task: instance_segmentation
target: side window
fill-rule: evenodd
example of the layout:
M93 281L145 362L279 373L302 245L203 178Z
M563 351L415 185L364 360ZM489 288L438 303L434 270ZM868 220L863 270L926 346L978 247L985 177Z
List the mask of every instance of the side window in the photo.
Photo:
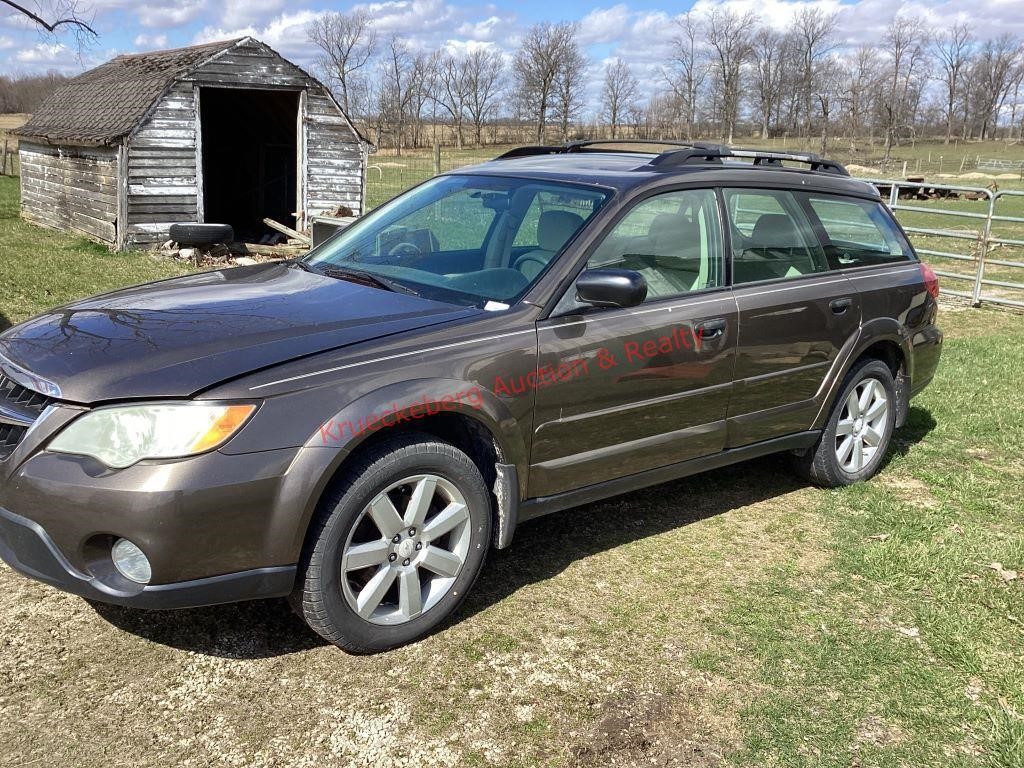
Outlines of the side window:
M827 260L804 212L794 194L786 191L737 189L724 189L724 194L730 221L730 236L734 285L783 278L793 278L829 270Z
M907 261L912 257L912 251L899 229L893 222L890 215L881 203L814 195L808 197L808 202L827 234L829 255L839 269Z
M612 267L634 270L645 276L648 286L647 302L723 285L723 262L718 207L715 193L710 190L685 190L665 193L640 202L621 219L599 245L588 261L587 269Z

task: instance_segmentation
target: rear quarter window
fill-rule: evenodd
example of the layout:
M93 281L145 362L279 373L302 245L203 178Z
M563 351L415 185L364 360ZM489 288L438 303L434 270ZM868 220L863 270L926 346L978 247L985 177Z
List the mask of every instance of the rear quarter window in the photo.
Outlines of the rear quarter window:
M808 202L827 236L826 251L834 267L841 269L904 262L913 258L912 249L884 206L877 202L809 195Z

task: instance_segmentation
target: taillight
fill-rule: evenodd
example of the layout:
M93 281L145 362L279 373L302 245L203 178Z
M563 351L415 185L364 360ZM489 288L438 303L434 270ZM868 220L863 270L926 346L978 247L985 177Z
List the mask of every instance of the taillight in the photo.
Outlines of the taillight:
M939 286L939 281L938 277L930 266L921 261L920 268L927 292L934 298L937 299L940 291Z

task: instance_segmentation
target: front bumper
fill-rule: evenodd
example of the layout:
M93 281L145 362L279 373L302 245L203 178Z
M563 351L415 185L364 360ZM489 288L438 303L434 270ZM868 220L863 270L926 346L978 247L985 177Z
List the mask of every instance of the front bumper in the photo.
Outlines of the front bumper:
M174 609L288 595L294 583L296 571L295 565L256 569L176 583L141 586L121 579L119 584L108 576L106 580L77 569L65 557L40 525L0 507L0 558L21 574L82 597L109 603L149 609Z
M303 504L289 489L310 485L302 471L293 471L298 449L283 449L231 455L215 451L184 460L140 463L122 470L111 470L93 459L38 450L19 450L0 466L0 557L20 573L89 599L147 608L180 608L284 595L292 590L302 538ZM122 536L139 546L150 561L153 579L145 586L129 581L115 570L110 554L111 545Z

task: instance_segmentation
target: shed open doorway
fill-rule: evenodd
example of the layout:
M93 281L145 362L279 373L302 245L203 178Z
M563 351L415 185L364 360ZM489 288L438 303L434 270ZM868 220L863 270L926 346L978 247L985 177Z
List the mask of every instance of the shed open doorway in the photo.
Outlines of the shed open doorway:
M200 91L203 202L205 222L230 224L234 228L236 241L256 242L271 231L263 223L263 219L269 217L289 226L295 226L294 214L300 207L297 198L299 93L295 91L202 87Z

